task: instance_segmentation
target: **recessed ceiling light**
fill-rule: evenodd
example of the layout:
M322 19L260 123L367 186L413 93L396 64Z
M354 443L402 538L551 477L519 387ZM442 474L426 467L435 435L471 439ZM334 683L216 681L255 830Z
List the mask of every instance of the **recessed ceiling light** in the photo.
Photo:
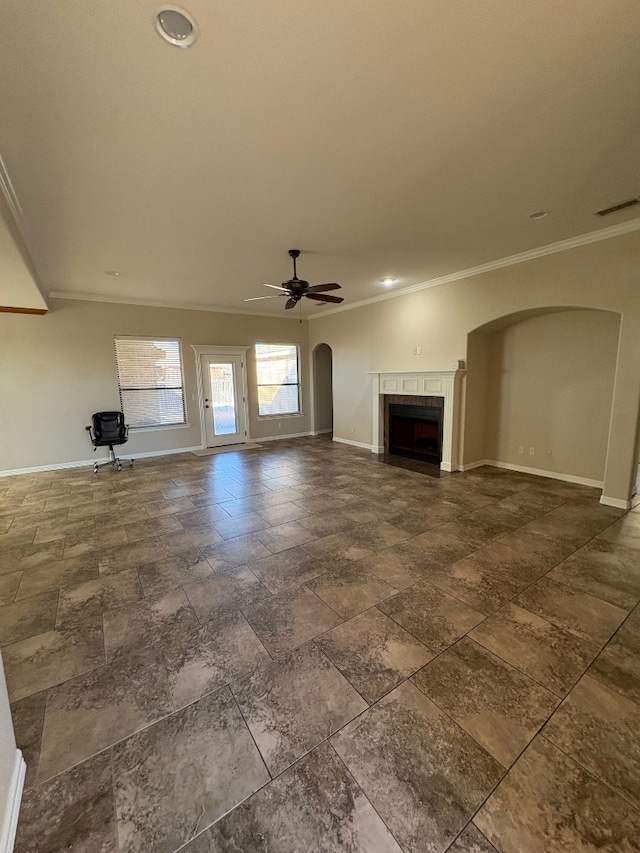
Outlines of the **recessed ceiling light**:
M106 276L107 275L116 277L121 275L122 274L118 271L114 270L109 270L105 271Z
M382 284L386 287L389 287L396 283L397 279L391 277L387 277L382 280Z
M529 214L529 218L534 220L538 220L543 219L549 216L549 211L539 211Z
M156 28L160 36L171 45L183 48L193 45L198 36L198 28L193 18L183 9L173 6L163 6L156 15L155 22Z

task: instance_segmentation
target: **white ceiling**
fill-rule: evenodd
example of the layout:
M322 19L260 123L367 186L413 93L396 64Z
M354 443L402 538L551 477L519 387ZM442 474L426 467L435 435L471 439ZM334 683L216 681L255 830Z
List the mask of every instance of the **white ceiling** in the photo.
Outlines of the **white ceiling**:
M23 213L22 225L45 291L270 312L284 307L276 300L242 304L241 298L269 293L260 283L290 277L289 247L303 249L298 272L313 283L340 281L347 303L381 294L383 276L396 276L400 288L628 220L639 208L600 220L595 210L639 194L638 152L640 148L640 2L631 0L179 0L198 21L201 39L187 51L168 46L155 33L153 19L161 0L0 0L0 150ZM531 222L529 212L550 209L548 219Z

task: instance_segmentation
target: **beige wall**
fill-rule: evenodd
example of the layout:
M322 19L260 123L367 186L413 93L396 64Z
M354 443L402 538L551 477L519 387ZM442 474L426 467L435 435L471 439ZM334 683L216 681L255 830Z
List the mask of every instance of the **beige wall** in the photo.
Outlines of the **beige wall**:
M619 332L620 316L609 312L569 311L536 316L488 335L488 371L485 403L486 425L484 458L598 481L603 481ZM523 456L518 452L521 446L526 450Z
M371 445L372 429L371 382L366 370L427 370L448 369L452 360L467 357L468 333L501 317L549 307L595 308L622 314L607 454L604 494L614 500L628 500L631 489L640 402L640 233L636 232L585 245L440 286L312 320L310 324L310 346L322 341L332 346L335 415L334 436ZM589 464L585 459L577 476L588 476ZM464 462L477 449L464 447ZM412 355L415 345L423 347L421 356ZM463 434L469 440L469 413ZM608 418L606 402L598 404Z
M253 439L281 434L300 433L310 431L310 396L306 323L285 319L69 300L51 300L51 312L42 317L0 313L0 398L3 410L0 447L0 471L92 459L93 451L84 428L94 411L120 408L113 340L114 335L178 337L182 342L188 427L132 432L126 451L142 453L202 445L197 395L196 362L192 344L252 346L256 341L299 343L303 416L258 420L255 387L255 361L251 349L248 354L248 375L250 435Z

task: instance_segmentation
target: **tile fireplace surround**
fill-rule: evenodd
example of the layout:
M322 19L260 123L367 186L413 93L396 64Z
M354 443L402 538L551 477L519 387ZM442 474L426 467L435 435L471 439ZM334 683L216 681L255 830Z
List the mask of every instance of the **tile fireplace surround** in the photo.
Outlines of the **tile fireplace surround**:
M459 470L461 461L461 449L460 444L461 428L462 390L466 370L460 369L441 371L368 371L372 378L372 407L373 411L372 434L372 452L381 454L385 452L384 443L384 395L404 395L412 397L443 397L442 452L441 469L448 472Z

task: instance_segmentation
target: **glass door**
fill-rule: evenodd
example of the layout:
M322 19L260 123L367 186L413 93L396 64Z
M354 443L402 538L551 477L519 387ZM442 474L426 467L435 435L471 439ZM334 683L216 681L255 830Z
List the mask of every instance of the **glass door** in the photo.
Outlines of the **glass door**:
M206 439L207 447L215 447L245 442L247 440L246 429L243 371L244 371L244 358L239 355L219 356L206 354L201 356L201 369Z

